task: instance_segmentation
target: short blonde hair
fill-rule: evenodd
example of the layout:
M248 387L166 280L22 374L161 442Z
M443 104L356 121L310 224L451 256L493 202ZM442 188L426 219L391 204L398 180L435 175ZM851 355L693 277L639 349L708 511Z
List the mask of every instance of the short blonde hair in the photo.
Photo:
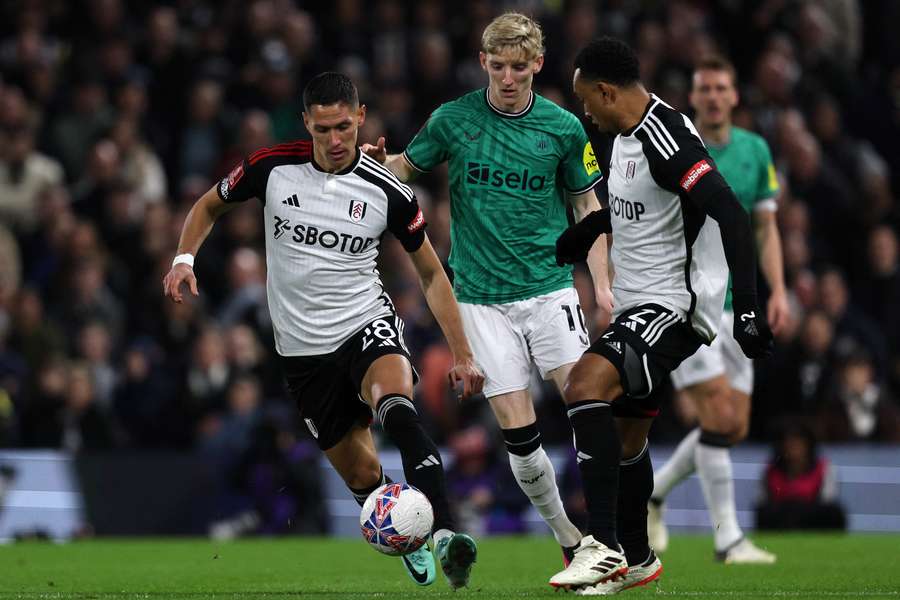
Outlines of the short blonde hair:
M521 49L529 60L543 54L545 50L544 45L544 36L540 25L532 19L520 13L508 12L495 18L485 29L482 36L482 48L485 53L497 54L506 49Z

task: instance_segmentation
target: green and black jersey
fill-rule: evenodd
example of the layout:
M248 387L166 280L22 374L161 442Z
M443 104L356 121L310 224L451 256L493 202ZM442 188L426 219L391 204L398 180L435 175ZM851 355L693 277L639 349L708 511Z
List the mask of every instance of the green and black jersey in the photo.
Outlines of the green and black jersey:
M449 183L451 203L451 248L450 264L454 271L454 288L459 301L480 304L495 304L524 300L573 285L571 268L558 268L555 261L555 240L568 225L566 215L566 193L575 194L587 192L603 178L584 128L576 116L537 94L533 94L526 108L515 114L502 112L489 103L487 89L480 89L439 107L405 150L405 157L414 168L425 172L445 161L449 161Z

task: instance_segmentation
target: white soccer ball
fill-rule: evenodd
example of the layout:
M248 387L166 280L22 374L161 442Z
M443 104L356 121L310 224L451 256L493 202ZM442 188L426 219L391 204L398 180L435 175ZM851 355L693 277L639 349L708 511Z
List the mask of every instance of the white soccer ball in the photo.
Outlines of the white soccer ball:
M389 483L378 488L369 495L362 508L360 518L360 525L363 537L376 550L387 555L398 556L414 552L424 545L431 534L434 520L432 507L426 496L417 489L404 483Z

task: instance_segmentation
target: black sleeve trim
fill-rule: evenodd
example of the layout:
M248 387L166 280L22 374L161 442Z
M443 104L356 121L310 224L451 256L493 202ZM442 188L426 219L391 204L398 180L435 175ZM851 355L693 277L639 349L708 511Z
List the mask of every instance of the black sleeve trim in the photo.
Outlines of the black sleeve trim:
M564 186L568 194L573 195L578 195L586 193L594 188L603 181L604 177L602 174L598 178L587 186L579 190L572 190Z

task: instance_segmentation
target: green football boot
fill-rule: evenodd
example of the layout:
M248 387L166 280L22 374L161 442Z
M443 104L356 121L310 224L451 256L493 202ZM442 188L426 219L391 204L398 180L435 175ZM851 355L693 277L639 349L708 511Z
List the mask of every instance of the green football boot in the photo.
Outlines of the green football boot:
M417 550L401 557L402 562L406 571L416 584L422 586L426 586L431 584L435 581L436 573L435 560L426 543Z
M468 585L469 578L472 565L476 562L477 548L475 541L467 534L457 533L451 536L442 538L435 547L435 552L450 586L454 590Z

